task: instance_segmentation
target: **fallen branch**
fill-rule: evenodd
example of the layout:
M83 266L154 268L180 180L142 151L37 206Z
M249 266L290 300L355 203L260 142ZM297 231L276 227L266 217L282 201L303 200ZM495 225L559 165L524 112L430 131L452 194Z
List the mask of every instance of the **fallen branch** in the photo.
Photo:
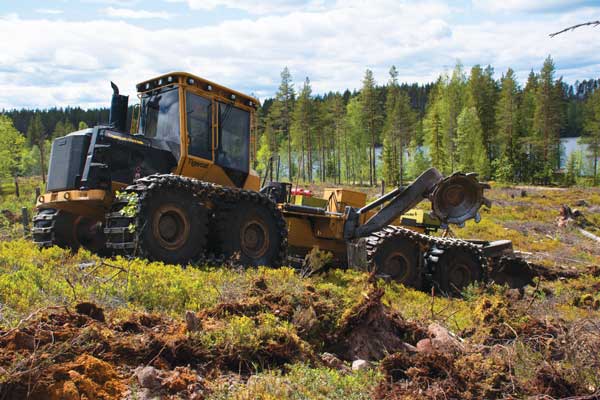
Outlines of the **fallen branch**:
M592 233L585 230L581 228L578 228L579 232L586 237L600 243L600 237L597 236Z
M596 27L596 26L600 25L600 20L595 20L597 21L591 21L574 25L557 32L548 35L552 38L558 35L568 31L572 31L578 28L585 26L592 26Z

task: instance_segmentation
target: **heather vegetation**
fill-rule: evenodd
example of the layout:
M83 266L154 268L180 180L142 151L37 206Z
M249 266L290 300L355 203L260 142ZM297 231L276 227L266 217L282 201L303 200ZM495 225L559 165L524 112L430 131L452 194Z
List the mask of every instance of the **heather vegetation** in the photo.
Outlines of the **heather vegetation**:
M509 238L530 261L543 264L533 285L519 291L493 285L474 285L465 290L460 298L448 298L410 289L392 282L374 281L365 273L335 269L305 278L293 269L240 269L232 266L190 265L184 268L136 259L102 258L83 250L75 254L57 247L41 250L22 237L22 226L4 215L0 252L0 392L6 398L41 397L136 398L153 395L175 398L249 399L378 398L483 398L524 397L543 394L555 398L598 393L600 297L600 251L596 243L580 234L575 225L557 226L556 219L561 203L577 206L588 222L586 229L598 234L600 194L599 190L496 186L488 193L494 204L478 225L473 222L453 232L460 237ZM430 334L432 322L448 329L460 338L455 347L434 353L410 350ZM21 198L3 195L0 207L17 212L21 206L31 207L36 181L23 181ZM369 368L352 371L351 362L357 359L369 360ZM364 188L374 197L373 189Z

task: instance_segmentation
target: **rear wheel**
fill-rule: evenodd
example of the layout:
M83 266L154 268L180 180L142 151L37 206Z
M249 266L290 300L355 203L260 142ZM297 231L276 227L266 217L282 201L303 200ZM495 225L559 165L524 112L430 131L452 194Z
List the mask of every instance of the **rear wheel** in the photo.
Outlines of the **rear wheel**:
M206 243L208 214L203 204L192 194L180 191L165 190L158 193L153 193L144 205L142 214L140 219L142 226L136 228L139 233L139 242L143 255L152 260L159 260L167 263L178 264L185 264L198 258L205 249Z
M463 249L456 248L448 250L441 255L434 275L434 281L442 292L452 295L460 295L463 289L470 284L483 279L483 269L476 253Z
M376 275L393 280L406 286L420 289L422 284L422 277L419 259L420 252L418 244L406 237L387 237L378 245L372 257L372 264L375 269Z
M278 211L272 210L266 204L250 201L243 201L235 205L229 205L217 211L216 223L217 237L217 242L223 255L248 266L279 266L281 255L282 242L286 236L281 233L286 225Z

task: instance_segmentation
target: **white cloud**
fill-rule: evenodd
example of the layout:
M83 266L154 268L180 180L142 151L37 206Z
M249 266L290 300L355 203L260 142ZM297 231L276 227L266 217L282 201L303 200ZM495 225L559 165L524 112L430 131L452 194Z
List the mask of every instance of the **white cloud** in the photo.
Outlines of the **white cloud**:
M500 1L496 0L473 0L474 5L479 9L493 12L497 11L516 12L527 12L550 11L573 9L581 6L594 4L594 2L589 0L504 0Z
M42 8L44 9L36 9L35 12L40 14L57 15L63 14L64 11L59 9L48 9Z
M316 11L324 8L324 0L272 0L268 1L254 0L166 0L170 2L186 2L191 9L198 10L212 10L218 7L224 7L234 9L239 9L247 12L251 14L267 14L276 13L278 14L305 10Z
M124 93L134 94L136 82L173 70L186 70L236 89L263 97L272 96L277 87L281 69L288 65L299 88L305 76L309 76L315 93L359 87L366 68L372 69L379 84L387 82L389 66L396 64L402 81L430 82L460 59L467 68L476 63L494 65L498 75L511 65L523 80L531 68L538 70L547 54L552 54L559 71L567 81L595 77L600 69L600 56L597 41L591 40L589 31L579 30L550 40L548 33L581 20L591 12L599 15L600 9L581 10L552 17L552 21L530 18L505 22L475 19L469 23L458 23L452 18L457 11L440 0L430 0L418 3L393 0L362 1L358 0L341 0L319 11L293 11L280 15L264 15L238 20L226 20L215 25L185 28L174 25L167 29L148 28L125 21L106 20L78 21L27 20L14 15L0 17L0 37L13 38L4 42L0 59L0 108L78 105L85 107L106 106L111 98L110 80L115 81Z
M109 7L103 10L104 14L110 17L116 18L135 19L170 19L174 17L174 14L163 11L133 10L135 9L117 8Z

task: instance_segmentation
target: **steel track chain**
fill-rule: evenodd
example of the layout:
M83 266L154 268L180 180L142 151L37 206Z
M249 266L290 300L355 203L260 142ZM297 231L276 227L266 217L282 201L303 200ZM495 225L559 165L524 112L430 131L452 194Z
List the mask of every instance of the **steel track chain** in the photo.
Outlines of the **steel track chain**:
M286 257L287 241L287 225L281 213L273 202L267 196L255 191L236 188L227 187L182 176L170 174L154 174L137 180L122 191L126 193L136 193L138 200L134 216L124 216L119 210L128 202L123 200L116 202L110 213L106 214L106 223L107 247L117 251L122 254L145 257L145 251L139 233L146 222L144 218L144 207L148 199L161 190L178 189L190 192L201 202L211 202L214 206L213 212L230 207L234 207L241 201L249 201L267 209L277 222L280 239L280 246L277 258L273 264L282 265ZM190 260L198 263L215 264L221 264L229 261L224 254L204 253L196 260ZM129 230L130 225L134 227L133 232Z
M440 267L432 256L431 251L435 249L439 250L443 253L454 248L464 250L470 252L478 261L481 267L483 275L483 280L487 282L488 272L488 262L480 246L462 239L437 237L420 233L403 227L395 226L388 226L366 238L367 263L371 271L374 267L374 257L379 247L388 240L395 238L405 238L414 242L416 246L420 247L424 255L426 262L429 261L425 273L426 277L431 281L435 270L430 269Z

